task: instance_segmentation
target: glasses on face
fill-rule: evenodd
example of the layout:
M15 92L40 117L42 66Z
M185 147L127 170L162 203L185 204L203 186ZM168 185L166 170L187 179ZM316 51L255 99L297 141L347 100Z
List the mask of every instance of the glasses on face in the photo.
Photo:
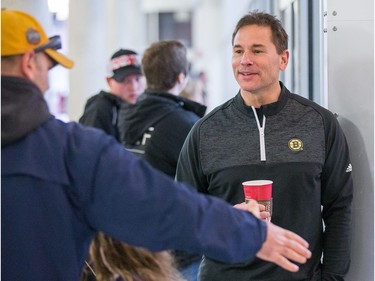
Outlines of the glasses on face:
M61 49L62 46L61 41L61 37L58 35L56 35L49 38L49 42L41 46L37 47L34 51L36 53L44 51L44 50L49 48L54 49L56 50Z

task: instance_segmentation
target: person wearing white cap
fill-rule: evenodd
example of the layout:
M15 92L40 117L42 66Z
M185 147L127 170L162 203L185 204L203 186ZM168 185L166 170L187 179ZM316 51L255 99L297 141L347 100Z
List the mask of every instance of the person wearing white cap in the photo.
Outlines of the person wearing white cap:
M125 104L134 104L145 88L145 80L142 73L139 56L135 51L124 49L120 49L112 55L109 64L109 73L106 79L109 89L108 91L102 91L88 99L84 109L84 113L79 120L80 123L87 126L98 128L111 135L120 141L118 125L119 115L120 108Z

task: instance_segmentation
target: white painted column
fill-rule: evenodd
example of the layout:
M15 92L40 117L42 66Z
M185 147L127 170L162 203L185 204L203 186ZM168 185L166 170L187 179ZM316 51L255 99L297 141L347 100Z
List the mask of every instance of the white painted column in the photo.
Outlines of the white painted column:
M68 28L70 57L75 61L75 65L70 74L70 91L68 99L68 113L71 120L77 121L82 114L87 98L97 92L105 86L105 71L106 67L105 44L105 1L97 0L82 0L78 1L70 1L70 8Z
M70 74L70 90L68 106L69 117L73 121L77 121L83 112L85 104L88 98L103 89L107 89L106 77L107 69L107 64L110 58L115 51L120 48L126 48L133 49L139 52L144 48L145 43L145 21L140 8L140 1L134 0L81 0L79 1L70 1L69 36L69 48L71 57L75 62L75 66Z
M120 48L133 49L138 52L140 52L145 48L146 40L146 18L141 9L141 1L137 0L107 0L106 17L106 48L109 53L108 59L114 52L116 50Z

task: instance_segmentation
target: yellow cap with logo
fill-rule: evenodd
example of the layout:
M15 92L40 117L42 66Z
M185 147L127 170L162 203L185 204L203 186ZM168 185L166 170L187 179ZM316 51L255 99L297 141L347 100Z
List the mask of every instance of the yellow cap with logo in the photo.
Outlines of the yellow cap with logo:
M61 48L61 41L60 36L54 36L50 38L47 37L42 27L36 19L30 15L21 11L5 9L1 11L1 56L8 56L22 54L30 50L34 50L36 52L44 52L57 63L67 68L73 68L74 62L61 53L57 52L56 50Z

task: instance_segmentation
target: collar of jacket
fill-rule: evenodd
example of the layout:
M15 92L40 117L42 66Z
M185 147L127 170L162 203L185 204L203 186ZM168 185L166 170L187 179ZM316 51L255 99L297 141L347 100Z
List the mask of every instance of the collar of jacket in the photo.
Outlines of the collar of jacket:
M203 117L205 113L207 108L206 106L183 97L177 96L174 95L166 92L146 91L145 92L145 97L148 95L152 95L167 99L174 102L186 110L190 111L194 113L200 117Z
M49 111L48 106L41 91L35 84L30 81L20 77L6 76L1 76L1 147L13 143L22 138L51 118L53 118Z
M100 91L99 95L103 95L113 103L115 104L119 107L125 102L122 99L115 95L110 92L108 92L101 90L103 91Z
M279 82L281 87L281 92L278 101L273 103L261 106L260 110L261 110L266 117L278 114L284 107L286 105L287 101L291 94L289 90L284 86L282 82ZM233 99L235 107L242 112L247 115L253 116L254 114L252 109L251 106L249 106L245 105L244 101L239 91L237 95Z

